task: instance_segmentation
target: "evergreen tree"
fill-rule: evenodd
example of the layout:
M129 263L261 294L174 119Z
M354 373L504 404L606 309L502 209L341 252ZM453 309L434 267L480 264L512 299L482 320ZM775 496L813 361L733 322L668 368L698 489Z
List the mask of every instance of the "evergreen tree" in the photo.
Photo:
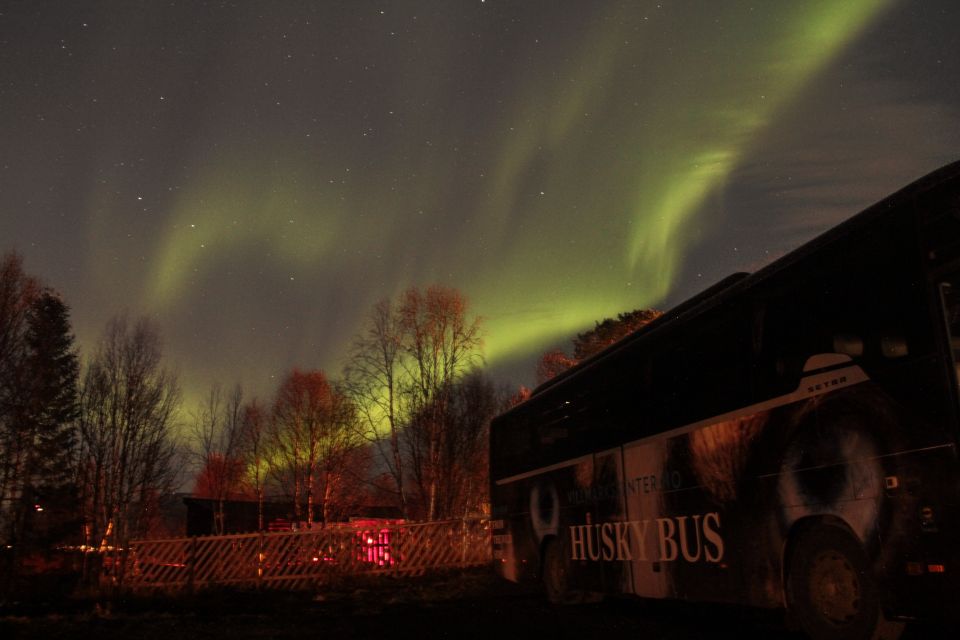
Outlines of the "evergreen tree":
M34 471L38 486L53 487L71 483L73 476L74 449L76 444L75 421L77 414L77 390L79 366L69 319L69 310L57 294L46 289L33 304L28 319L28 329L26 339L28 349L27 366L33 380L30 396L30 420L36 427L35 449L37 453Z
M588 331L578 334L573 341L574 351L574 359L579 362L598 353L607 347L619 341L648 324L662 315L661 311L650 309L638 309L628 312L619 313L616 319L608 318L595 323L595 327Z
M78 524L77 518L74 463L76 442L75 421L77 414L77 388L79 367L70 324L68 307L54 291L45 288L31 304L27 314L27 327L24 338L26 350L21 376L20 429L27 448L23 470L19 517L20 541L47 547L64 539Z
M21 257L15 253L6 253L0 260L0 526L0 540L8 540L13 533L14 505L19 502L20 488L26 449L20 429L23 410L22 374L26 352L24 335L27 329L27 318L28 311L37 293L36 282L23 271Z
M5 593L11 588L15 562L13 538L17 531L17 516L19 512L22 469L25 449L19 431L20 398L19 382L25 350L23 337L26 330L26 314L35 293L34 283L23 270L21 256L11 252L0 257L0 592Z

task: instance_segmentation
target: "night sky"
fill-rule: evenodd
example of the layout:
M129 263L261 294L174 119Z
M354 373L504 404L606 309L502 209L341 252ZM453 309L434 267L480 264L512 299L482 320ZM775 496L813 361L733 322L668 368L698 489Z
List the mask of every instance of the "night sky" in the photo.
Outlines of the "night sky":
M266 396L293 364L339 372L347 346L373 303L413 285L439 283L459 288L485 320L485 355L497 377L530 385L536 355L607 316L640 307L669 307L731 273L759 267L912 180L960 156L960 4L956 0L690 1L631 2L500 0L253 2L18 2L0 1L0 251L21 251L28 271L61 291L70 307L80 348L88 352L110 317L124 310L156 319L164 337L167 362L179 370L187 400L198 398L215 380Z

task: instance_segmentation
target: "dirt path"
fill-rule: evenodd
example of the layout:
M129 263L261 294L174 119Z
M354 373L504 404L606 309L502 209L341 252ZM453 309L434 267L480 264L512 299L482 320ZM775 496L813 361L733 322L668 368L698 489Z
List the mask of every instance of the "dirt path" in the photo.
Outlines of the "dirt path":
M576 607L556 607L545 602L538 591L506 583L485 570L405 581L387 579L344 585L321 596L301 593L211 592L187 598L126 599L115 604L109 614L88 609L67 615L6 616L0 619L0 638L94 638L98 640L183 640L189 638L216 638L222 640L282 638L378 638L422 640L428 638L481 638L488 640L503 638L653 639L734 638L752 637L797 638L783 629L780 616L720 607L618 600ZM909 631L905 638L931 637L929 631Z

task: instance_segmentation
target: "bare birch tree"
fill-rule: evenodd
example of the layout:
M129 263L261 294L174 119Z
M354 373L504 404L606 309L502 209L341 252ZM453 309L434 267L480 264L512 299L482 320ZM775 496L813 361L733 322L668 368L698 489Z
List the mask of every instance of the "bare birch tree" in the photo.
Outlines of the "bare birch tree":
M407 494L405 488L405 468L401 439L405 410L401 385L404 371L401 367L403 331L398 314L394 312L390 301L385 299L377 303L371 311L365 328L354 340L350 357L344 371L345 387L355 404L361 433L374 447L395 488L397 501L404 518L408 517Z
M192 439L193 453L199 464L200 471L194 493L214 500L213 519L213 532L218 535L225 534L225 502L242 494L245 479L243 454L244 424L243 392L238 385L225 398L220 384L214 384L205 400L194 415Z
M450 396L456 382L480 363L480 320L469 316L467 299L455 289L433 286L422 291L413 287L404 292L395 306L388 301L379 302L372 311L365 329L355 340L345 374L348 390L358 406L366 437L374 442L393 482L404 517L413 515L433 519L446 510L440 507L443 451L451 445L447 440L451 432Z
M489 500L489 425L494 416L507 408L507 392L496 388L494 383L477 368L455 383L447 418L448 422L448 434L438 470L441 492L438 502L439 518L447 518L482 513L488 508Z
M320 503L322 519L325 523L346 515L345 511L352 506L357 494L355 486L363 470L364 462L359 452L362 441L357 424L357 409L348 396L332 384L330 407L329 413L322 415L318 437L319 453L314 484Z
M303 375L298 371L294 371L284 381L278 390L270 420L267 426L268 457L270 474L285 495L292 499L294 511L294 519L298 522L304 519L303 502L306 468L310 463L308 447L308 437L301 406L304 402L291 380L295 374L298 378Z
M416 482L422 509L428 520L435 520L440 512L438 501L443 482L442 465L443 452L450 446L450 397L457 380L478 364L481 343L480 319L467 319L467 299L456 290L432 285L424 293L412 287L403 294L399 311L404 338L402 343L405 380L404 389L413 413L407 428L410 432L407 442L412 474Z
M133 537L145 534L151 505L162 494L170 490L176 473L174 466L177 451L172 432L175 411L179 402L179 390L175 377L162 367L160 338L156 329L144 318L132 326L122 315L110 321L85 372L81 388L79 426L81 443L79 463L87 545L101 547L111 544L122 547Z
M258 531L265 531L264 514L264 498L268 467L268 426L267 417L263 409L255 399L243 408L242 428L241 457L244 463L247 483L252 487L256 497L258 508Z

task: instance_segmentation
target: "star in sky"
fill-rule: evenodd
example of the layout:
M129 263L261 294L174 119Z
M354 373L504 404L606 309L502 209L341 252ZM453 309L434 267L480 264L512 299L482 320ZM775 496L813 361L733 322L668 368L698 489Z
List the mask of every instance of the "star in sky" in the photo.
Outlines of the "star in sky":
M10 5L0 19L4 116L0 126L0 239L25 254L27 268L65 294L82 348L90 348L109 317L124 310L153 317L164 332L167 357L179 368L187 395L201 395L211 382L241 382L257 394L272 394L271 376L294 365L336 371L371 305L412 285L444 284L461 289L484 320L487 363L505 381L531 383L536 355L602 319L630 309L674 304L734 271L756 268L929 170L956 158L960 7L944 0L921 3L869 0L760 3L539 1L515 3L412 1L379 5L361 2L271 6L215 4Z

